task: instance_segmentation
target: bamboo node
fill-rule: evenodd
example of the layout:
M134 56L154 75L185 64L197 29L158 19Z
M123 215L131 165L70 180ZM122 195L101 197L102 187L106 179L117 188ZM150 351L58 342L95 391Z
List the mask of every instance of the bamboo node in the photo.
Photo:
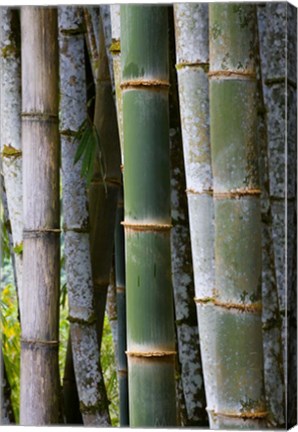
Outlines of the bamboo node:
M56 114L51 113L33 112L22 112L22 114L21 115L24 120L35 121L51 122L58 123L58 115Z
M38 348L50 349L57 350L59 346L59 341L55 340L51 341L45 340L41 340L35 339L37 340L21 338L21 343L22 347L31 349Z
M213 196L214 193L212 188L206 189L201 190L203 191L196 191L195 189L190 188L185 190L185 192L188 194L202 195L206 195Z
M241 418L245 420L246 419L253 419L264 418L268 415L268 411L250 411L237 413L229 412L216 412L213 410L206 408L206 410L215 416L219 416L231 418Z
M73 316L69 314L67 318L67 320L71 323L73 323L83 325L93 325L96 321L96 315L93 313L87 318L86 319Z
M55 235L60 235L61 231L61 229L49 228L42 228L40 229L31 229L33 230L27 229L23 229L23 238L25 239L42 237L48 235L46 234Z
M112 39L112 42L109 48L109 51L113 54L119 54L121 51L120 40L118 39Z
M262 311L262 305L260 302L256 303L239 303L227 302L223 302L213 297L205 297L203 298L194 298L195 303L198 304L206 304L210 303L214 305L215 306L227 309L234 309L238 310L242 312L261 313Z
M186 62L180 62L175 65L175 67L177 71L182 69L187 68L201 69L205 72L208 73L209 69L209 63L207 62L190 62L184 61Z
M19 149L17 149L10 145L7 145L5 144L2 151L2 157L9 158L17 158L21 156L22 156L22 151Z
M228 198L233 199L238 199L242 197L249 196L260 196L261 194L261 190L256 188L257 189L242 188L244 189L238 188L240 189L233 189L229 191L225 192L214 192L213 194L214 198L220 199L224 199Z
M124 170L124 165L122 164L121 163L120 168L120 169L123 174Z
M122 369L118 369L118 375L121 376L126 377L128 374L127 370L122 370L124 369L120 370Z
M254 80L256 79L256 73L254 72L231 70L216 70L214 71L209 71L208 73L208 77L211 78L236 78Z
M156 232L163 231L167 231L171 230L172 226L172 224L165 224L145 223L141 223L143 224L138 223L128 222L124 221L120 223L123 225L125 229L128 229L136 231L151 231Z
M123 90L130 89L146 89L150 88L155 89L168 89L170 85L168 81L161 80L157 80L135 79L130 79L132 80L124 81L120 84L120 88Z
M126 289L125 290L125 286L117 286L116 288L116 292L119 293L125 293Z
M140 351L125 351L126 355L130 357L143 357L147 358L154 357L163 357L174 356L178 353L175 351L150 351L146 352Z

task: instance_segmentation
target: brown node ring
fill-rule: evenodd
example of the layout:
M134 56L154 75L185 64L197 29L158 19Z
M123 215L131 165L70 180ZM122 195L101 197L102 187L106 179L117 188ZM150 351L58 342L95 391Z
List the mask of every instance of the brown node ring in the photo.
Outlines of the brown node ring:
M254 72L241 71L233 70L216 70L212 71L208 71L208 77L211 78L213 77L218 78L231 78L231 77L248 79L253 80L257 79L256 78L256 73Z
M128 222L124 221L120 223L125 227L123 228L130 229L136 231L154 231L152 232L161 231L167 231L171 230L172 226L172 224L163 224L147 223L149 224L143 223L143 224Z
M150 88L155 89L168 89L170 85L168 81L158 80L150 80L139 79L135 79L131 80L123 81L120 85L121 90L132 89L146 89Z

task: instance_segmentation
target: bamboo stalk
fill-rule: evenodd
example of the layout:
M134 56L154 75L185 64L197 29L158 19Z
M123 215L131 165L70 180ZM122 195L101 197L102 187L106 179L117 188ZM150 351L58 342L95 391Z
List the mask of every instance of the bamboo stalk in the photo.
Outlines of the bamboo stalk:
M52 8L22 7L21 13L22 57L22 138L23 160L23 217L24 223L22 332L21 355L21 391L20 424L25 425L40 425L57 424L59 420L59 389L60 385L58 361L59 285L60 250L59 245L60 230L59 187L59 144L58 121L58 50L57 27L57 10Z
M267 125L270 199L272 215L272 229L279 307L282 320L283 366L285 374L284 380L288 385L286 422L289 414L297 404L291 395L296 395L297 383L296 373L291 369L290 380L287 372L291 361L295 371L297 362L296 349L289 345L291 340L288 336L296 333L296 324L293 329L291 322L295 322L296 310L295 291L296 293L295 278L296 269L293 269L292 264L296 254L296 148L297 134L296 130L297 120L296 94L297 24L297 17L295 9L284 3L266 5L265 15L265 34L262 40L261 51L262 70L264 71L263 88L265 105L267 113ZM294 414L294 418L289 425L296 422ZM294 319L288 320L291 315Z
M173 318L173 303L171 279L170 230L171 226L170 209L170 180L168 94L169 79L168 72L168 38L167 29L168 11L167 7L149 6L121 6L121 54L123 102L124 146L125 169L124 174L126 263L127 305L127 332L130 408L130 426L174 426L176 422L175 381L175 348Z
M202 298L197 300L202 306L202 313L210 316L209 330L216 341L216 351L206 354L212 356L217 391L216 400L216 409L209 412L210 428L229 428L252 429L264 427L267 413L264 399L261 312L261 229L258 171L255 133L256 126L255 31L256 17L255 6L244 4L209 4L210 68L209 76L210 94L210 125L214 187L215 221L215 290L212 298Z
M123 188L120 188L116 215L115 238L115 277L117 296L118 338L118 375L119 389L120 411L120 426L129 426L128 387L128 376L126 351L127 347L126 326L126 299L125 276L125 249L124 230L121 224L124 218Z
M179 359L181 366L181 373L182 387L184 394L186 413L185 426L205 426L208 422L207 418L205 394L198 331L198 323L196 313L196 308L193 298L195 297L190 238L189 217L187 205L186 184L178 99L178 86L174 72L174 67L177 53L178 64L180 64L180 58L183 54L182 41L188 31L188 23L184 18L188 11L190 16L195 16L198 23L198 17L194 14L200 12L201 5L174 5L176 37L176 52L175 54L174 29L173 25L172 59L170 97L170 127L172 206L172 219L173 227L171 235L172 249L172 274L175 302L177 336L178 334ZM196 92L187 93L187 88L183 85L186 81L191 82L193 75L192 71L188 74L186 65L183 69L178 66L177 70L180 86L181 114L183 128L182 131L185 141L187 137L185 132L186 110L190 111L201 102ZM198 44L188 39L189 44L193 44L191 51L203 46L202 41ZM206 12L202 17L205 21L205 29L208 24ZM185 150L185 161L190 158ZM194 26L190 34L195 35ZM190 88L195 89L194 82ZM202 7L207 10L207 4ZM191 98L194 94L195 102ZM186 169L189 177L188 165ZM203 42L208 43L208 38Z
M90 228L91 257L93 281L95 293L95 306L97 317L97 331L100 342L101 340L106 303L107 291L109 283L113 252L113 241L118 193L121 182L120 163L120 154L119 139L115 107L112 92L107 56L105 47L102 23L100 19L99 24L99 64L98 75L96 83L96 96L94 122L96 128L99 136L105 168L104 178L102 178L98 164L95 163L94 175L91 182L89 190Z
M8 7L0 7L0 16L0 87L1 94L0 103L1 117L0 126L0 134L1 138L0 142L2 161L2 169L5 182L8 211L10 215L10 222L14 252L15 270L15 278L18 294L20 310L22 303L22 254L20 251L22 248L23 227L22 212L22 157L21 134L21 91L20 24L19 11Z
M81 18L76 7L61 7L59 11L60 51L61 55L60 60L61 91L60 108L61 113L60 122L60 132L62 144L62 168L65 247L67 281L69 301L69 314L72 350L74 367L80 403L80 408L85 425L110 425L105 393L101 394L103 379L99 364L99 347L97 337L92 281L87 204L87 196L85 180L80 177L81 168L80 164L73 166L78 144L75 139L75 135L82 123L86 117L86 92L84 50L84 35Z
M272 229L272 213L270 199L268 150L267 121L262 88L263 76L260 66L260 59L258 54L257 70L258 84L257 88L258 104L258 121L257 140L259 144L259 167L260 177L261 199L262 239L262 316L263 336L264 358L264 374L266 401L269 413L268 416L268 424L273 427L285 428L285 390L283 364L282 357L281 320L276 279ZM266 6L257 6L258 18L258 41L259 51L264 48L264 39L266 32Z

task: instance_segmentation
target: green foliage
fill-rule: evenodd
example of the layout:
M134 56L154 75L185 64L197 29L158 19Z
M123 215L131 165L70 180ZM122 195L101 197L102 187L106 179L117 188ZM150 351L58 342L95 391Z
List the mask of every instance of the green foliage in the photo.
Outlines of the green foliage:
M9 382L11 387L11 396L16 422L19 422L19 409L20 375L20 335L21 333L20 324L18 320L18 313L16 293L13 284L9 283L1 290L0 305L1 326L2 342L2 347L4 360Z
M111 418L112 426L114 427L119 426L119 394L118 389L117 370L115 358L113 338L108 318L105 316L103 332L103 336L101 350L101 363L108 399L110 402L109 409Z
M80 127L76 135L76 139L78 140L78 147L75 155L74 162L75 165L80 159L82 161L81 172L82 177L86 177L87 185L89 185L92 179L94 171L95 160L97 159L99 166L100 173L105 185L105 177L106 173L104 157L101 147L98 133L96 127L87 117Z

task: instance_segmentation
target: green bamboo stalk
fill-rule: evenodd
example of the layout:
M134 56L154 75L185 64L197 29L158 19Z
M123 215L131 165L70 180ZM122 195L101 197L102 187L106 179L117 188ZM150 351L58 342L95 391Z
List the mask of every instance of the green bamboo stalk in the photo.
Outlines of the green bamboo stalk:
M4 361L3 354L1 348L0 369L0 414L1 412L0 421L0 425L10 425L15 424L15 420L14 413L11 401L11 389L8 378Z
M76 135L81 125L86 118L86 93L83 20L76 7L61 7L59 11L60 72L61 80L60 117L60 131L62 146L62 169L65 249L67 284L68 288L70 328L74 367L80 403L80 408L85 425L110 425L105 391L102 395L103 379L99 363L99 349L97 337L91 267L86 183L81 177L81 163L74 166L75 155L78 147Z
M14 252L15 270L15 280L18 291L19 303L19 307L21 307L22 265L22 255L20 251L22 248L22 233L23 229L22 210L22 161L21 138L21 90L20 25L19 10L8 7L0 7L0 87L1 91L0 106L1 113L0 128L0 144L2 160L2 169L5 182L8 210L10 217L13 247L18 253Z
M120 188L116 215L115 238L115 277L117 296L118 337L118 375L119 389L120 411L120 426L129 426L128 388L128 376L126 351L127 347L126 326L126 300L125 277L125 251L124 230L121 224L124 218L123 188Z
M21 385L20 424L25 425L42 425L57 424L59 420L59 407L60 385L58 359L59 305L60 233L59 184L59 143L58 120L58 58L57 11L53 8L23 7L21 11L22 61L22 138L23 160L23 218L24 222L22 326L21 365Z
M175 378L175 348L173 318L173 298L171 282L170 230L171 226L170 207L169 121L168 114L168 89L169 85L168 66L168 7L148 6L121 6L121 54L123 103L124 147L125 170L124 175L125 217L127 307L127 333L130 407L130 426L172 426L176 425Z
M215 214L215 290L212 297L198 300L201 305L201 313L209 317L209 331L216 341L216 352L207 352L213 364L217 390L216 407L209 412L210 428L227 428L250 429L265 427L266 408L264 398L261 311L261 239L260 192L258 177L256 142L256 82L255 59L255 35L256 15L255 6L246 4L209 4L210 70L209 74L210 96L210 125Z
M189 112L201 103L196 91L194 93L195 83L189 86L191 90L189 94L185 82L191 82L194 75L193 70L185 65L181 68L180 59L183 54L183 41L185 37L191 46L190 51L194 52L204 46L203 42L208 45L208 32L204 41L198 41L194 42L189 40L189 32L192 36L196 33L194 26L189 26L190 22L186 21L185 16L194 17L195 22L200 22L196 14L200 13L201 5L190 5L174 4L176 39L176 53L174 38L174 22L172 26L172 48L170 100L170 126L172 206L172 217L173 225L171 242L172 246L172 275L175 300L176 322L179 352L179 360L181 364L181 379L185 402L186 414L184 421L184 426L204 426L208 423L206 409L205 391L203 379L198 330L198 324L194 300L194 282L190 238L189 218L187 205L186 186L178 97L178 86L174 67L177 55L177 71L180 85L181 115L183 128L182 132L187 143L187 134L185 130L186 122L186 109ZM206 12L202 16L203 28L208 28L208 16ZM193 114L193 127L196 128L197 115ZM193 143L198 147L199 140L193 137ZM208 6L204 5L205 12L209 11ZM198 221L196 221L196 230L198 230ZM188 159L187 150L184 158ZM206 76L205 83L209 84ZM170 19L173 21L173 12ZM189 173L187 169L188 180L189 182ZM206 225L202 228L206 231ZM207 93L206 102L208 107Z
M109 286L113 252L113 242L118 194L119 188L121 183L120 160L120 152L119 139L115 106L113 98L107 55L105 46L102 22L100 18L99 25L99 66L96 84L96 96L94 120L94 124L97 130L100 142L105 168L105 172L101 174L97 160L95 166L94 173L89 190L90 232L91 256L93 284L95 295L95 306L97 318L97 331L100 343L101 341L104 317L106 305L107 290Z

